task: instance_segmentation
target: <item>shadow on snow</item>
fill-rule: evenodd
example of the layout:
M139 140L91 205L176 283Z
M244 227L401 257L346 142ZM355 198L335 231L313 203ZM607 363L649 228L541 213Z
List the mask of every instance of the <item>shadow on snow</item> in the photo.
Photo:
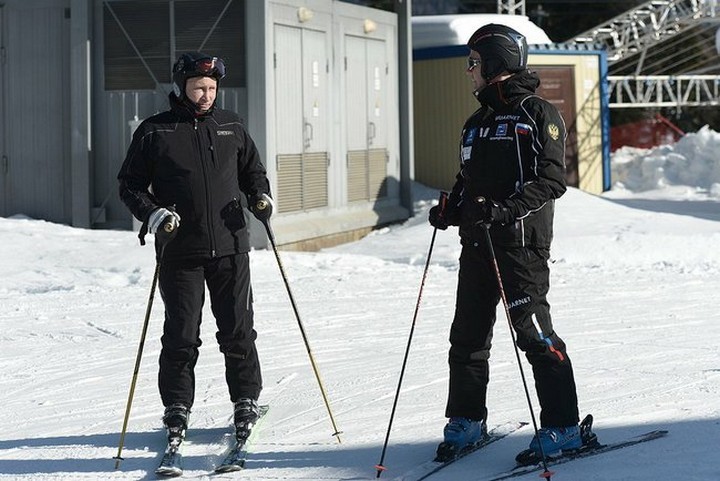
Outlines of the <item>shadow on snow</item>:
M261 479L285 478L281 471L292 470L294 479L334 479L347 481L365 479L375 479L375 466L379 460L384 433L378 432L378 443L352 446L346 438L344 444L318 443L299 444L276 442L260 437L251 450L246 469L262 468ZM108 473L108 477L112 477L119 438L118 432L83 436L64 436L0 441L0 473L5 475L77 473ZM657 429L670 430L668 437L643 445L632 447L634 457L650 454L656 465L666 465L666 473L673 472L675 463L682 462L687 470L688 462L715 459L714 447L720 444L720 420L705 420L681 422L655 423L604 428L602 421L596 422L595 430L601 442L608 443L624 440ZM465 477L469 468L480 477L507 470L513 466L515 454L526 447L533 433L531 425L526 427L499 442L448 467L438 479L452 479L453 470ZM164 433L160 430L151 432L131 432L125 436L124 459L119 468L119 472L140 471L146 473L140 479L155 479L154 470L162 456L164 445ZM381 479L389 480L433 458L442 427L432 426L438 437L416 443L394 442L392 434L383 465L387 468ZM227 433L226 428L191 429L186 450L208 444L208 450L217 449ZM220 462L223 452L212 454L184 454L184 467L187 473L198 471L209 472ZM62 447L61 453L70 452L79 456L74 458L50 459ZM7 459L8 452L21 449L27 459ZM600 455L607 461L622 451ZM99 457L82 458L84 451ZM679 444L683 450L675 449Z

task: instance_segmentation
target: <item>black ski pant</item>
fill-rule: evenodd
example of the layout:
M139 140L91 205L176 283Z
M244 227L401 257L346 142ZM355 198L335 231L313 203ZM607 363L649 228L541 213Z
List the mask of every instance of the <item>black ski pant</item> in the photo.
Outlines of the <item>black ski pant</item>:
M179 403L189 407L193 405L195 393L195 368L201 343L200 332L206 285L210 296L211 309L216 320L217 329L216 338L225 361L225 376L232 402L240 398L258 399L262 384L259 360L255 344L257 335L254 326L250 278L249 257L246 252L212 259L198 259L163 262L159 278L160 291L165 305L165 319L161 341L162 348L159 360L159 389L164 406Z
M549 288L548 250L526 247L504 249L495 247L495 252L519 348L524 351L532 369L541 410L540 420L543 427L558 427L574 425L579 422L576 389L572 367L563 341L553 330L549 305L546 298ZM478 246L464 245L460 258L455 317L451 326L449 361L450 373L449 392L446 417L465 417L478 420L487 418L486 394L489 377L489 362L493 327L500 295L497 279L489 249L482 242Z

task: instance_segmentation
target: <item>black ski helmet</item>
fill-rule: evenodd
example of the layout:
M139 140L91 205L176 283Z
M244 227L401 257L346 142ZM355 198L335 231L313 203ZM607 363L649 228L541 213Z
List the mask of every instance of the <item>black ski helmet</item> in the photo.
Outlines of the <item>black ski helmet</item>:
M173 91L180 100L185 96L185 90L186 80L191 77L206 76L214 78L219 82L225 75L226 71L224 62L221 58L215 57L199 52L188 52L181 55L174 65L172 73Z
M500 24L488 24L476 30L470 38L467 44L470 49L479 53L481 58L481 75L488 82L504 71L513 73L521 71L527 68L527 44L525 36L511 28Z

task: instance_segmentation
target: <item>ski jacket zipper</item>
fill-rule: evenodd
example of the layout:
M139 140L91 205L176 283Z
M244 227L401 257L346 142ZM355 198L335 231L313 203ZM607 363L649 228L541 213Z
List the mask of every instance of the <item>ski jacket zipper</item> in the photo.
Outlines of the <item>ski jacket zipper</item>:
M208 226L208 233L210 245L210 254L212 258L216 258L216 249L214 231L214 226L212 214L212 193L209 178L207 160L205 150L203 147L203 143L201 129L198 129L198 120L196 117L193 121L193 126L196 136L199 157L203 174L205 188L206 204L206 211Z

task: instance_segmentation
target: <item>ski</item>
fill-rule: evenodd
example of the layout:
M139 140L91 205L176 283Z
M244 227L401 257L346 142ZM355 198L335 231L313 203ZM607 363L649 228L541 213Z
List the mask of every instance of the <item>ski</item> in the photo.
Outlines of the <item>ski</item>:
M553 466L565 463L573 460L592 456L625 448L664 437L668 434L668 430L654 430L623 441L603 445L599 443L593 446L588 446L552 457L546 459L547 466ZM487 479L483 481L500 481L525 475L543 469L540 464L535 463L531 465L519 465L509 472Z
M497 427L491 430L485 438L471 446L461 451L454 457L445 461L438 461L436 460L428 461L392 479L392 481L422 481L441 470L459 460L493 443L502 439L528 424L524 422L513 423L511 422Z
M154 472L159 476L175 477L183 475L182 456L181 449L183 441L183 436L175 436L170 438L161 462Z
M259 408L259 417L253 428L252 432L249 438L243 442L238 441L233 438L233 445L226 454L221 463L214 469L215 473L225 473L243 470L245 465L248 453L247 449L252 440L256 437L260 422L269 410L269 405L261 405Z

